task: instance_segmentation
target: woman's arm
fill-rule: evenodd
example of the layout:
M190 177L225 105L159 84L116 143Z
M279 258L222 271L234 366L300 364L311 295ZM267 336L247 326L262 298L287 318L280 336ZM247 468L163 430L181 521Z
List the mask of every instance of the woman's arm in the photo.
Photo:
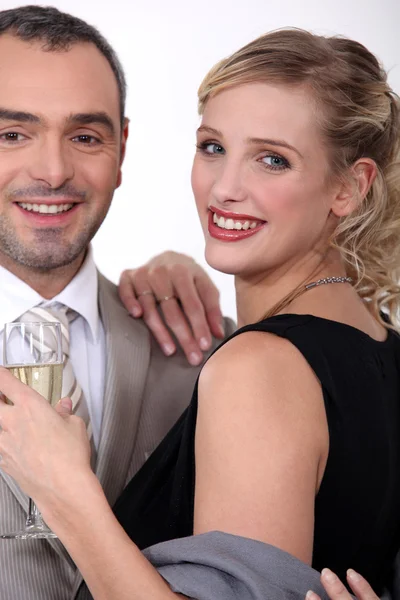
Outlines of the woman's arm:
M82 420L74 416L57 414L41 396L20 382L5 369L0 366L0 391L13 402L12 406L0 400L0 442L1 468L15 478L24 491L35 500L46 522L64 544L83 576L95 600L109 600L114 597L120 600L171 600L184 597L174 593L125 533L114 516L97 479L90 469L90 452L85 426Z
M201 373L199 383L199 404L196 431L196 464L195 533L217 530L239 535L268 543L290 553L306 563L311 564L313 537L315 496L321 481L328 452L329 438L321 387L315 375L302 355L289 341L270 334L249 331L231 340L210 359Z
M327 431L320 387L314 375L301 355L287 342L266 334L248 333L232 340L213 357L201 376L196 451L197 480L196 484L195 533L216 529L268 542L290 552L306 562L311 559L314 499L327 449ZM2 467L18 481L25 491L35 499L47 523L59 536L84 577L95 599L167 600L183 596L175 594L127 536L115 518L94 475L90 471L85 427L79 419L71 416L61 419L44 400L1 368L0 388L15 406L1 405L0 410Z
M171 600L185 597L171 591L168 585L129 538L115 518L108 504L98 481L92 473L90 480L88 476L83 490L72 503L71 493L64 503L57 502L53 507L47 506L46 502L39 505L43 510L43 516L50 527L57 533L82 574L95 600L109 600L114 597L120 600Z

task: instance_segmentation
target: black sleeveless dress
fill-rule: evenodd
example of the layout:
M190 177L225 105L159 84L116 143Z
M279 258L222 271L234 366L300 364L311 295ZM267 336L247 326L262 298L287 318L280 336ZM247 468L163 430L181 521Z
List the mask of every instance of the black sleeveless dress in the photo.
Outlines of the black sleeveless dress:
M347 567L352 567L364 575L379 595L390 577L392 564L400 545L400 337L390 330L386 341L378 342L356 328L336 322L307 315L280 315L240 329L231 338L246 331L265 331L286 338L298 348L316 374L322 386L330 438L329 456L322 483L315 502L315 529L312 567L319 570L328 565L344 580ZM195 466L194 443L197 408L197 384L189 407L126 488L114 508L115 514L130 537L141 549L166 540L193 535Z

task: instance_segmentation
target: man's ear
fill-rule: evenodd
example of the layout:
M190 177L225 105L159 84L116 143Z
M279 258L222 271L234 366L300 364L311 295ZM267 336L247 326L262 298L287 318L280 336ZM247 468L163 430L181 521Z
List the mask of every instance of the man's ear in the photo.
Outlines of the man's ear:
M122 182L122 169L121 169L125 156L126 150L126 146L129 133L129 118L124 118L121 135L121 143L120 156L119 169L117 177L116 188L120 186Z
M366 197L374 181L377 174L377 165L372 159L366 158L361 158L353 164L349 171L348 175L341 185L337 194L334 199L331 208L332 213L339 218L351 214Z

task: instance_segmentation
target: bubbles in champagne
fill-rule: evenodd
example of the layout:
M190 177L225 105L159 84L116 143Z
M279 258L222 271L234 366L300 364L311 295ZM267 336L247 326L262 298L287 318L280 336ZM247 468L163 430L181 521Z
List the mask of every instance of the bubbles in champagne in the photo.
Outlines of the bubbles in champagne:
M43 396L53 407L61 398L63 363L53 363L55 364L35 365L16 365L7 367L8 370L23 383L29 386ZM12 404L8 399L7 403Z

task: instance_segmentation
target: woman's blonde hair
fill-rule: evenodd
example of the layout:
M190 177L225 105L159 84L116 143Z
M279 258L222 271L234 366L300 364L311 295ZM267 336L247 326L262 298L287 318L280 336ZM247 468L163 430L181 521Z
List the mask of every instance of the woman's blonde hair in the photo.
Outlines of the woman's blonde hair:
M343 37L323 37L299 29L282 29L263 35L213 67L203 81L198 91L199 113L203 113L207 101L222 90L242 84L260 82L306 86L316 103L316 115L326 142L332 166L332 176L348 177L350 166L360 158L367 157L375 161L378 172L370 191L353 213L341 219L331 242L340 250L346 265L347 274L352 277L359 295L370 304L373 314L385 325L400 330L400 100L388 85L386 73L377 60L362 44ZM382 317L382 313L388 317L390 325Z

